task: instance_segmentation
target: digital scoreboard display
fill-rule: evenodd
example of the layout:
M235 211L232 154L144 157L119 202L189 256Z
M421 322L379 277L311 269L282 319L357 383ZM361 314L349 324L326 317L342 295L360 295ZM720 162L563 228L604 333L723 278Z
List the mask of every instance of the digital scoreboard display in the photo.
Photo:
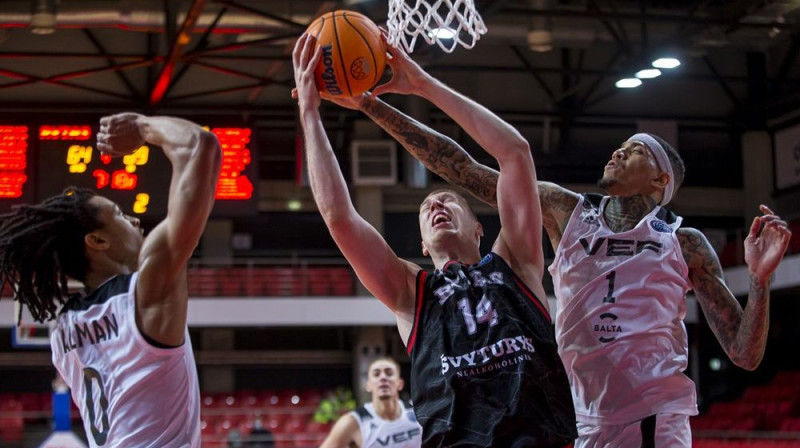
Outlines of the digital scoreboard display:
M18 199L22 198L25 187L28 182L28 126L6 126L0 125L0 198L5 199Z
M0 123L0 209L7 212L12 205L23 202L32 203L61 193L66 186L74 186L92 189L119 204L124 213L145 218L161 219L166 216L168 196L172 171L171 164L160 148L145 145L128 155L116 158L101 154L95 143L97 125L56 125L44 124L36 126L4 125ZM223 153L221 170L216 191L216 202L213 214L217 216L233 216L257 213L257 200L254 194L257 175L252 153L251 129L240 127L212 127L207 129L218 136Z

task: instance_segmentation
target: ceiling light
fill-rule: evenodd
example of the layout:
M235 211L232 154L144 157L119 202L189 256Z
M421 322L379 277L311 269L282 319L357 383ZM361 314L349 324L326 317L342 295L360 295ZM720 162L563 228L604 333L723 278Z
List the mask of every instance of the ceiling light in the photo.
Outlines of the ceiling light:
M433 28L428 32L428 36L432 39L446 40L455 38L455 32L449 28L445 27L443 28Z
M293 199L286 201L286 209L290 211L298 211L302 209L302 202L299 200Z
M654 69L645 69L638 71L635 75L637 78L642 79L650 79L655 78L661 75L663 73L658 69L652 68Z
M34 34L44 35L54 33L56 26L56 0L35 0L32 5L33 6L30 23L30 31Z
M637 78L624 78L619 80L615 84L617 88L632 88L640 86L643 82Z
M528 46L531 51L538 52L547 52L553 49L552 38L552 33L548 30L533 30L528 32L527 37Z
M670 69L676 67L680 65L680 61L675 58L660 58L652 62L652 66L656 68Z

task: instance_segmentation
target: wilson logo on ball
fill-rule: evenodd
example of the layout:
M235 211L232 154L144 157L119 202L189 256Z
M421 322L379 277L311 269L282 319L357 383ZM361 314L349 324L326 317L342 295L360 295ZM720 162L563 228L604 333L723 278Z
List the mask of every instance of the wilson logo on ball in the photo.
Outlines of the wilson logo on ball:
M323 50L322 63L323 61L324 69L321 78L323 81L325 90L332 95L341 95L343 91L339 88L338 84L334 68L333 69L332 49L331 45L322 46Z
M364 15L352 11L338 10L320 16L308 27L307 32L316 38L316 43L322 50L322 56L315 70L316 83L322 97L335 98L357 96L374 87L382 76L386 63L386 48L377 25Z

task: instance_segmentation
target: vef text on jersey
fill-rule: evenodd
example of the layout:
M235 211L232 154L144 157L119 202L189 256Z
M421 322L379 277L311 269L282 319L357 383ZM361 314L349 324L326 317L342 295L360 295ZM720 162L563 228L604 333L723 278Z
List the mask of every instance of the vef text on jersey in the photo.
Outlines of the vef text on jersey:
M596 255L604 243L606 247L606 256L628 256L640 253L645 250L650 250L659 254L663 246L661 243L647 240L642 241L623 239L600 237L590 245L588 241L584 238L578 239L585 250L587 255Z

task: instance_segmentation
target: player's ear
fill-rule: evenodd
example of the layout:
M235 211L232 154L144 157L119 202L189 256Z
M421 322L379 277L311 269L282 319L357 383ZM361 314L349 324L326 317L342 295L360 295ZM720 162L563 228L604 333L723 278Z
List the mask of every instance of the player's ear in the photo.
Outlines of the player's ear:
M421 243L421 245L422 255L426 257L429 256L429 252L423 240Z
M665 172L660 172L651 182L652 185L658 188L663 189L668 185L669 181L669 174Z
M404 380L401 378L400 377L397 381L398 387L397 386L398 391L399 391L403 390L404 384Z
M484 230L482 224L479 222L477 222L476 231L476 235L478 238L482 238L484 235Z
M89 233L84 236L84 241L87 247L91 249L99 251L106 250L110 247L110 242L100 233L95 231Z

